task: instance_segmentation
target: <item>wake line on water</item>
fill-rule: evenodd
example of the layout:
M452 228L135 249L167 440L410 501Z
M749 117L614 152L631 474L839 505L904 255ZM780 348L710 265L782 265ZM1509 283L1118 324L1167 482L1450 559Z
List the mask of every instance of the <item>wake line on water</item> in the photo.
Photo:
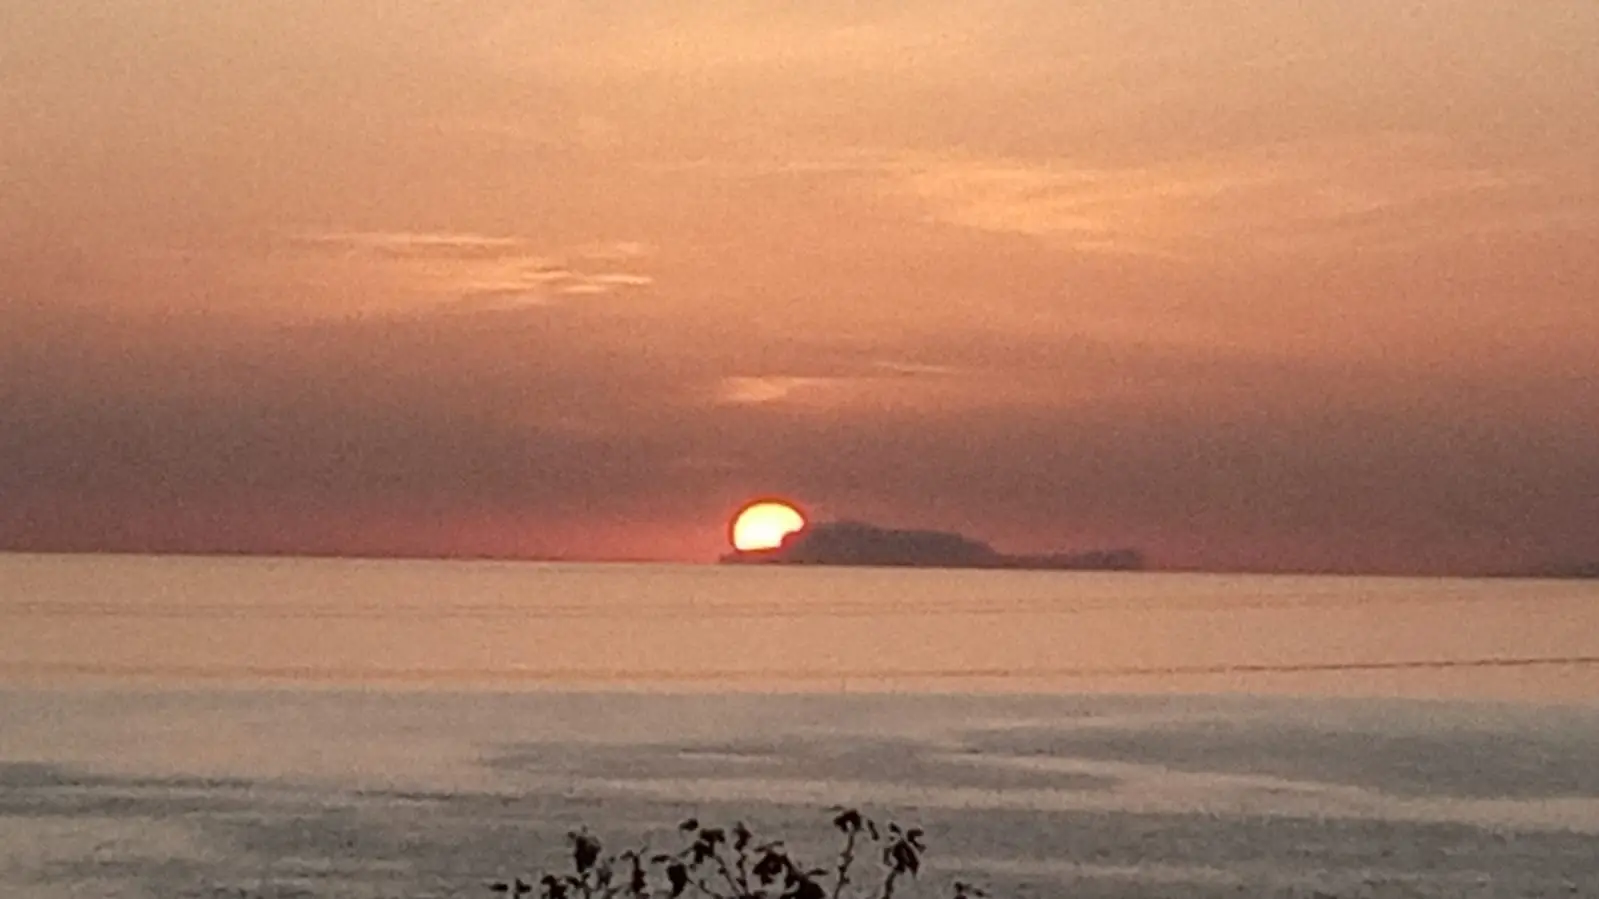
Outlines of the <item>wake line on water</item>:
M644 669L568 668L561 669L493 668L386 669L345 666L143 665L61 662L0 662L0 677L148 678L186 680L246 680L328 682L390 682L419 683L443 681L487 682L647 684L651 683L870 682L945 680L1029 680L1208 676L1432 670L1599 666L1599 656L1516 657L1293 663L1232 663L1168 666L1117 666L909 669L887 670L855 669Z

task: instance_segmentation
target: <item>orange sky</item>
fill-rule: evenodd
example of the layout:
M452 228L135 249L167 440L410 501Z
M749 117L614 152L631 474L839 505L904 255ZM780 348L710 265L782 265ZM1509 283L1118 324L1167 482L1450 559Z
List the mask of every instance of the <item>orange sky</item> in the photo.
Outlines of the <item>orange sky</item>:
M498 554L709 559L721 551L726 517L746 495L789 493L820 514L962 530L1013 552L1136 544L1167 565L1466 571L1599 556L1599 27L1591 0L1289 3L1051 2L540 2L101 0L0 5L0 546Z

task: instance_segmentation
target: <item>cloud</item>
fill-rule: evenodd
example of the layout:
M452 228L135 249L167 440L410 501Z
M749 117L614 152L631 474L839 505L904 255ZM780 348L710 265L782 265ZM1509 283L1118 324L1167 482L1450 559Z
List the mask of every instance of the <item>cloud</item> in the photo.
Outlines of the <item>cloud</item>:
M649 245L632 241L591 244L553 253L540 253L523 238L463 232L357 231L330 231L295 234L294 245L327 258L329 263L376 268L368 274L388 281L400 289L430 295L456 307L470 310L552 305L558 297L594 297L653 285L654 277L636 272L593 268L595 264L617 265L647 258L653 250Z
M952 366L890 360L844 358L814 364L812 373L799 374L731 375L717 380L712 401L717 405L807 407L840 411L850 407L882 409L892 407L914 408L943 400L954 400L962 390L984 383L984 373Z
M528 250L525 242L515 237L498 237L458 232L358 231L304 232L294 236L295 243L347 255L365 254L402 259L448 259L475 260L527 257Z
M895 375L910 377L942 377L956 375L962 373L962 369L953 366L890 360L876 360L871 363L873 368Z
M721 379L717 386L715 400L718 404L739 405L760 405L790 400L805 390L826 386L841 380L835 378L784 376L732 376Z
M585 260L619 262L643 259L654 255L658 251L655 246L646 242L625 240L585 244L573 249L570 255Z
M716 379L710 392L710 406L761 408L789 413L841 415L852 419L869 416L890 416L904 418L977 410L1044 408L1076 400L1082 392L1052 382L1021 378L1023 372L1002 367L973 368L875 361L838 363L828 374L729 375Z
M587 282L603 287L638 287L651 285L654 279L649 276L627 273L603 273L584 277Z
M1447 142L1417 135L1379 134L1360 139L1279 143L1137 167L1091 166L1060 160L946 156L906 157L893 165L883 183L886 193L916 202L935 221L971 229L1033 237L1080 252L1197 259L1219 250L1310 252L1329 250L1404 250L1420 244L1447 242L1510 226L1599 225L1599 195L1578 190L1561 195L1544 175L1468 161Z

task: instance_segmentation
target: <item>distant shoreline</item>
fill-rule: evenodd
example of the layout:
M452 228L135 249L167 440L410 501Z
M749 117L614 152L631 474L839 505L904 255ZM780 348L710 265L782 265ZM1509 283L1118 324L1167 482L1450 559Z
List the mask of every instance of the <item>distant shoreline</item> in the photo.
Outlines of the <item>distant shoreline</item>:
M1088 572L1111 572L1128 573L1153 571L1146 563L1142 554L1135 550L1109 550L1044 556L999 555L992 558L949 562L904 560L825 560L783 557L778 551L730 553L721 557L718 562L723 565L879 568Z
M993 571L1043 571L1129 574L1412 579L1582 581L1599 580L1599 569L1554 567L1542 569L1461 572L1278 568L1189 567L1150 565L1136 569L1045 567L1018 565L919 565L729 561L727 554L714 560L649 557L524 556L505 554L340 553L330 552L249 550L158 550L26 548L0 547L0 556L153 558L361 562L425 562L492 563L539 565L640 565L696 567L763 567L858 568Z

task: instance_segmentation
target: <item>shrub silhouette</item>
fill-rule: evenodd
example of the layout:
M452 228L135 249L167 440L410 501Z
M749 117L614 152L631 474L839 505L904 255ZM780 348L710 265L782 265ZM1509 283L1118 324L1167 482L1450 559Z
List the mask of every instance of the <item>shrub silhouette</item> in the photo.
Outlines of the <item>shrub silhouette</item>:
M836 809L831 822L843 841L831 868L805 865L781 840L762 841L741 821L730 828L707 826L692 817L677 827L684 844L676 851L651 854L641 847L607 855L601 841L585 829L569 832L571 871L563 874L545 874L531 881L519 877L491 884L491 891L516 899L537 892L537 899L831 899L893 899L906 878L916 879L926 850L923 830L886 822L883 828L854 808ZM952 899L979 899L988 895L970 883L954 883Z

